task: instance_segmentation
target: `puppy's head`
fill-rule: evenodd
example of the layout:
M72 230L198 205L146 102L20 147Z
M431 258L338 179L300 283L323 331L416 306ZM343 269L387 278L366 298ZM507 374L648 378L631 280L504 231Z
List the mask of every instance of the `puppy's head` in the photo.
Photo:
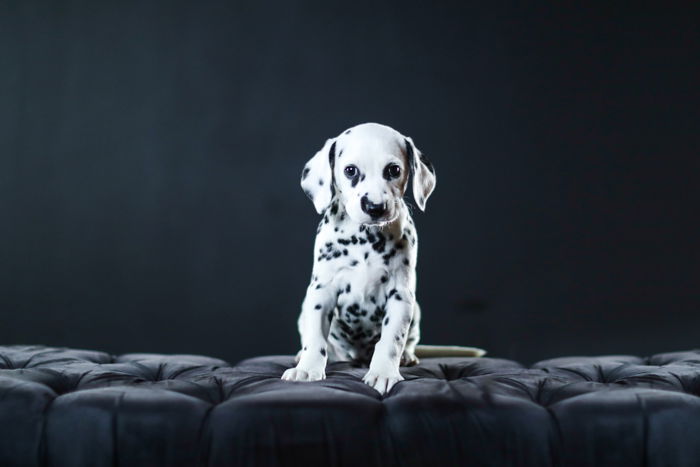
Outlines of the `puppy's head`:
M312 201L318 213L324 212L336 194L345 207L348 216L355 222L363 224L380 224L393 221L398 214L398 201L404 196L410 175L412 179L413 195L417 205L422 210L436 183L435 173L431 163L415 146L412 140L389 127L374 123L365 123L349 129L337 137L327 140L323 148L308 161L302 173L301 186Z

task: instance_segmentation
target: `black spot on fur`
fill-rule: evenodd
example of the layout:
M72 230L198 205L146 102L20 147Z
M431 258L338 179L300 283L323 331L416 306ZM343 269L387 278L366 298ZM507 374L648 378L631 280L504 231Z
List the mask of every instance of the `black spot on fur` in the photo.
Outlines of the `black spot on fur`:
M370 234L368 234L368 239L372 244L372 248L379 253L383 252L385 248L386 243L386 239L381 232L377 232L376 239L372 234L372 238L370 238Z
M319 179L319 186L323 186L323 180L321 179Z
M374 311L374 313L370 317L370 321L377 323L381 321L384 317L385 313L385 311L383 307L377 306Z
M306 345L303 349L303 351L306 351L307 349Z
M331 168L331 171L333 171L335 163L336 149L336 142L334 141L331 146L329 150L329 164Z
M351 284L347 284L346 289L345 287L345 292L348 293L351 291Z
M433 166L431 162L422 154L421 153L419 157L421 161L425 166L426 166L431 173L435 174L435 171Z
M388 265L389 262L392 257L395 256L396 252L396 249L392 248L388 253L382 256L385 265Z
M316 304L314 308L317 310L320 310L322 307L322 305L320 304Z
M346 335L350 335L354 333L352 329L346 322L342 320L338 320L338 324L340 328ZM343 335L342 332L341 335ZM347 336L342 336L345 337Z
M408 139L405 139L405 149L407 157L410 170L410 176L414 176L417 165L416 160L415 162L415 157L412 144L410 143Z
M401 301L402 299L400 295L398 294L397 293L394 297L397 301Z
M345 135L346 133L346 135L351 133L351 130L350 129L344 132Z
M403 259L403 264L407 266L408 264L409 266L409 260L406 258Z
M326 350L322 348L320 351L320 354L325 357L326 355Z
M386 283L388 281L388 277L386 276L382 276L381 278L381 282L384 283Z
M389 322L389 317L387 316L384 321L384 325L387 325Z
M302 181L307 177L309 172L310 172L310 168L306 167L303 169L302 176Z
M329 163L331 170L331 183L330 181L331 196L332 198L335 194L334 181L334 172L335 158L336 142L333 142L329 151Z
M357 260L353 260L351 263L351 267L352 265L353 267L357 265L358 263L358 261Z

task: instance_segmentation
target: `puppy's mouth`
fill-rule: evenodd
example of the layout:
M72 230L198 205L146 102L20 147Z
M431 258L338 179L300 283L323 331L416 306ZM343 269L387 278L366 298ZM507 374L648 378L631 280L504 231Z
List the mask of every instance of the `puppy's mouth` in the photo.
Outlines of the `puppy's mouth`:
M374 219L370 219L361 223L364 225L371 226L381 226L392 222L398 217L397 213L393 213L389 216L384 216L380 218Z

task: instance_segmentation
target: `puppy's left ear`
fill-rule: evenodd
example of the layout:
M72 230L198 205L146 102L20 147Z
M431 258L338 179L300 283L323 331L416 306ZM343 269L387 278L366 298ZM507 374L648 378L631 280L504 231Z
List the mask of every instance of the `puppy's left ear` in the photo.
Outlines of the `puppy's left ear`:
M412 184L413 196L417 204L421 211L425 211L425 205L428 198L434 190L436 183L436 176L434 168L431 162L418 150L410 137L405 137L406 152L409 166L412 177Z
M335 161L335 147L336 139L332 138L327 140L322 149L315 154L306 164L303 170L301 178L301 186L305 193L312 201L317 212L320 214L328 207L334 194L333 179L333 169Z

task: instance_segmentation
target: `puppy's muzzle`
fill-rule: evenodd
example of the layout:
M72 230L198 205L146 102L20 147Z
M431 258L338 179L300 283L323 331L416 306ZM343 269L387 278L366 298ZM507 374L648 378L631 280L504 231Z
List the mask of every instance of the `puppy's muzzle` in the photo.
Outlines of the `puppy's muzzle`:
M377 219L385 215L387 210L386 203L381 203L377 204L370 201L366 195L361 198L361 207L362 211L369 215L373 219Z

